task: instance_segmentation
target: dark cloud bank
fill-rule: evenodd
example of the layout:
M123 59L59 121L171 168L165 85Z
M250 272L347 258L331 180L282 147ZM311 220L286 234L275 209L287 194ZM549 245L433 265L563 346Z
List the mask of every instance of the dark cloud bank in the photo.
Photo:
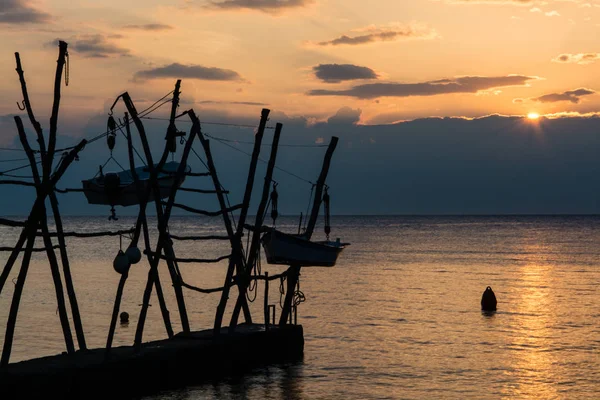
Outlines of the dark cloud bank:
M242 9L253 10L257 10L265 12L279 12L287 9L304 7L313 3L314 0L227 0L223 1L214 1L210 3L210 7L217 9L228 10L237 10Z
M0 24L41 23L50 22L51 16L30 6L26 1L20 0L2 0L0 3Z
M328 179L334 214L600 214L600 136L598 132L600 118L566 118L533 122L521 118L493 116L474 120L430 118L392 125L356 126L361 111L344 108L326 122L308 127L304 118L289 118L273 112L269 124L284 122L281 144L313 144L323 138L326 144L332 134L341 137ZM229 189L232 204L241 201L249 161L248 157L212 139L211 144L223 184ZM282 147L278 155L278 166L310 180L316 179L325 148ZM274 179L280 183L280 213L296 216L305 211L311 186L278 170ZM81 179L90 178L108 157L107 146L101 141L87 148L79 162L67 174L59 187L79 187ZM108 214L108 207L87 205L81 194L61 196L62 211L66 214ZM0 197L0 205L7 213L22 214L27 212L32 200L31 190L13 188L15 195ZM253 130L204 125L202 130L210 135L241 141L253 141ZM182 192L176 200L207 209L218 209L211 196L199 197ZM155 121L145 121L154 149L158 149L164 142L164 126ZM105 117L100 116L89 123L87 136L91 137L105 128ZM203 110L196 110L204 121L227 120L226 116ZM124 163L126 158L124 141L119 136L114 156ZM197 177L184 185L207 188L205 180ZM251 145L228 143L246 152L251 152ZM194 170L202 171L201 165L193 156L190 163ZM75 139L60 137L59 145L73 144ZM260 162L257 177L261 183L265 166ZM257 119L229 121L240 123L257 123L259 111L257 107ZM268 130L264 141L270 142L273 130ZM128 208L118 210L123 215L136 210ZM268 158L269 147L263 147L263 158ZM179 129L188 129L188 125L179 122ZM15 196L22 200L14 202Z
M360 66L349 64L320 64L312 68L316 77L321 80L328 83L338 83L344 81L362 79L376 79L378 76L373 70L367 67Z
M207 67L200 65L185 65L177 63L173 63L173 64L141 71L138 71L134 76L134 80L141 80L157 78L182 78L219 81L237 81L242 80L241 76L236 72L232 70L213 67Z
M504 87L527 85L529 81L535 81L538 77L533 77L521 75L508 75L506 76L465 76L418 83L398 83L392 82L370 83L357 85L348 89L336 90L319 89L310 91L308 94L314 96L346 96L367 99L390 96L391 97L430 96L442 94L461 93L475 93L486 90Z

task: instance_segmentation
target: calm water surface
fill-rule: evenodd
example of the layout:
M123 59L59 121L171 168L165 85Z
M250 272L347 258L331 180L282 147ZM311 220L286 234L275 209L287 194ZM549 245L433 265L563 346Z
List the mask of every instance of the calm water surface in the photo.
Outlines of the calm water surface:
M147 399L302 399L325 398L363 399L380 398L540 398L547 399L600 398L600 317L598 287L600 280L600 217L334 217L333 236L352 243L335 268L304 268L300 285L308 300L300 306L299 321L305 328L305 355L302 362L257 370L240 377L152 396ZM119 247L118 238L91 240L73 239L68 242L74 278L89 346L104 346L119 276L112 270L112 260ZM36 254L26 282L11 361L58 353L64 350L49 269L43 257ZM130 325L117 327L115 345L132 343L148 265L141 263L132 268L121 307L132 315ZM219 296L185 293L193 329L210 328ZM184 265L182 273L187 282L204 287L222 286L225 263L207 266ZM109 224L105 218L65 218L66 230L88 231L127 228L134 220L125 218ZM171 230L180 234L222 233L222 227L212 220L172 217ZM178 256L205 257L227 254L228 247L218 244L176 243ZM145 341L166 337L157 302L153 297L145 332ZM479 303L483 290L490 284L498 297L498 312L489 317L481 313ZM10 282L19 272L15 267L0 298L0 327L5 325L14 286ZM0 246L13 246L19 231L9 228L0 228ZM164 269L161 274L172 315L177 311ZM278 228L294 232L297 221L285 218ZM257 301L253 305L254 315L261 316L262 284ZM279 292L272 285L269 303L279 304ZM282 267L263 265L263 271L280 272Z

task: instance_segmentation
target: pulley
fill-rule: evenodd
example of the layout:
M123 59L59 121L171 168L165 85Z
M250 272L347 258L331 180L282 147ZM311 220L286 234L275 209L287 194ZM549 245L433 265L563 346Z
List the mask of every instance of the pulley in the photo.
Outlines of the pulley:
M116 131L117 127L116 122L113 116L112 115L108 117L107 126L107 144L112 156L112 152L115 146L116 138Z

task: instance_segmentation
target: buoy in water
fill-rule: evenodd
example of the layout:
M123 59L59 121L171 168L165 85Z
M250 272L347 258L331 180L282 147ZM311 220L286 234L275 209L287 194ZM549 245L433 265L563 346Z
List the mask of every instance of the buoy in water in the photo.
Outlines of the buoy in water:
M113 262L113 267L118 274L122 274L127 273L131 265L131 263L128 256L121 250L119 250L119 251Z
M137 247L133 246L128 248L125 252L131 264L135 264L139 262L141 259L142 255L140 249Z
M482 296L481 303L481 307L483 311L496 311L497 307L497 300L495 295L491 287L489 285L485 290Z
M123 324L128 324L129 322L129 314L126 312L121 312L120 315L120 323Z

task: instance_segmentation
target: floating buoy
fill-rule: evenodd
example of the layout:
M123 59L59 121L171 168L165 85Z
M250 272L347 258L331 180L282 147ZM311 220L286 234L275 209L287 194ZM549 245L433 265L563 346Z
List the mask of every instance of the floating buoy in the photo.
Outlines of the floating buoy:
M128 248L125 252L130 262L130 264L136 264L141 260L142 256L140 249L137 247L133 246Z
M129 322L129 315L126 311L120 313L120 323L123 324L128 324Z
M481 303L481 307L483 311L496 311L497 307L497 300L495 295L491 287L489 285L485 290L482 296Z
M128 256L121 250L119 250L119 251L113 262L113 266L116 272L120 274L124 274L124 273L128 272L129 269L131 265L131 263Z

